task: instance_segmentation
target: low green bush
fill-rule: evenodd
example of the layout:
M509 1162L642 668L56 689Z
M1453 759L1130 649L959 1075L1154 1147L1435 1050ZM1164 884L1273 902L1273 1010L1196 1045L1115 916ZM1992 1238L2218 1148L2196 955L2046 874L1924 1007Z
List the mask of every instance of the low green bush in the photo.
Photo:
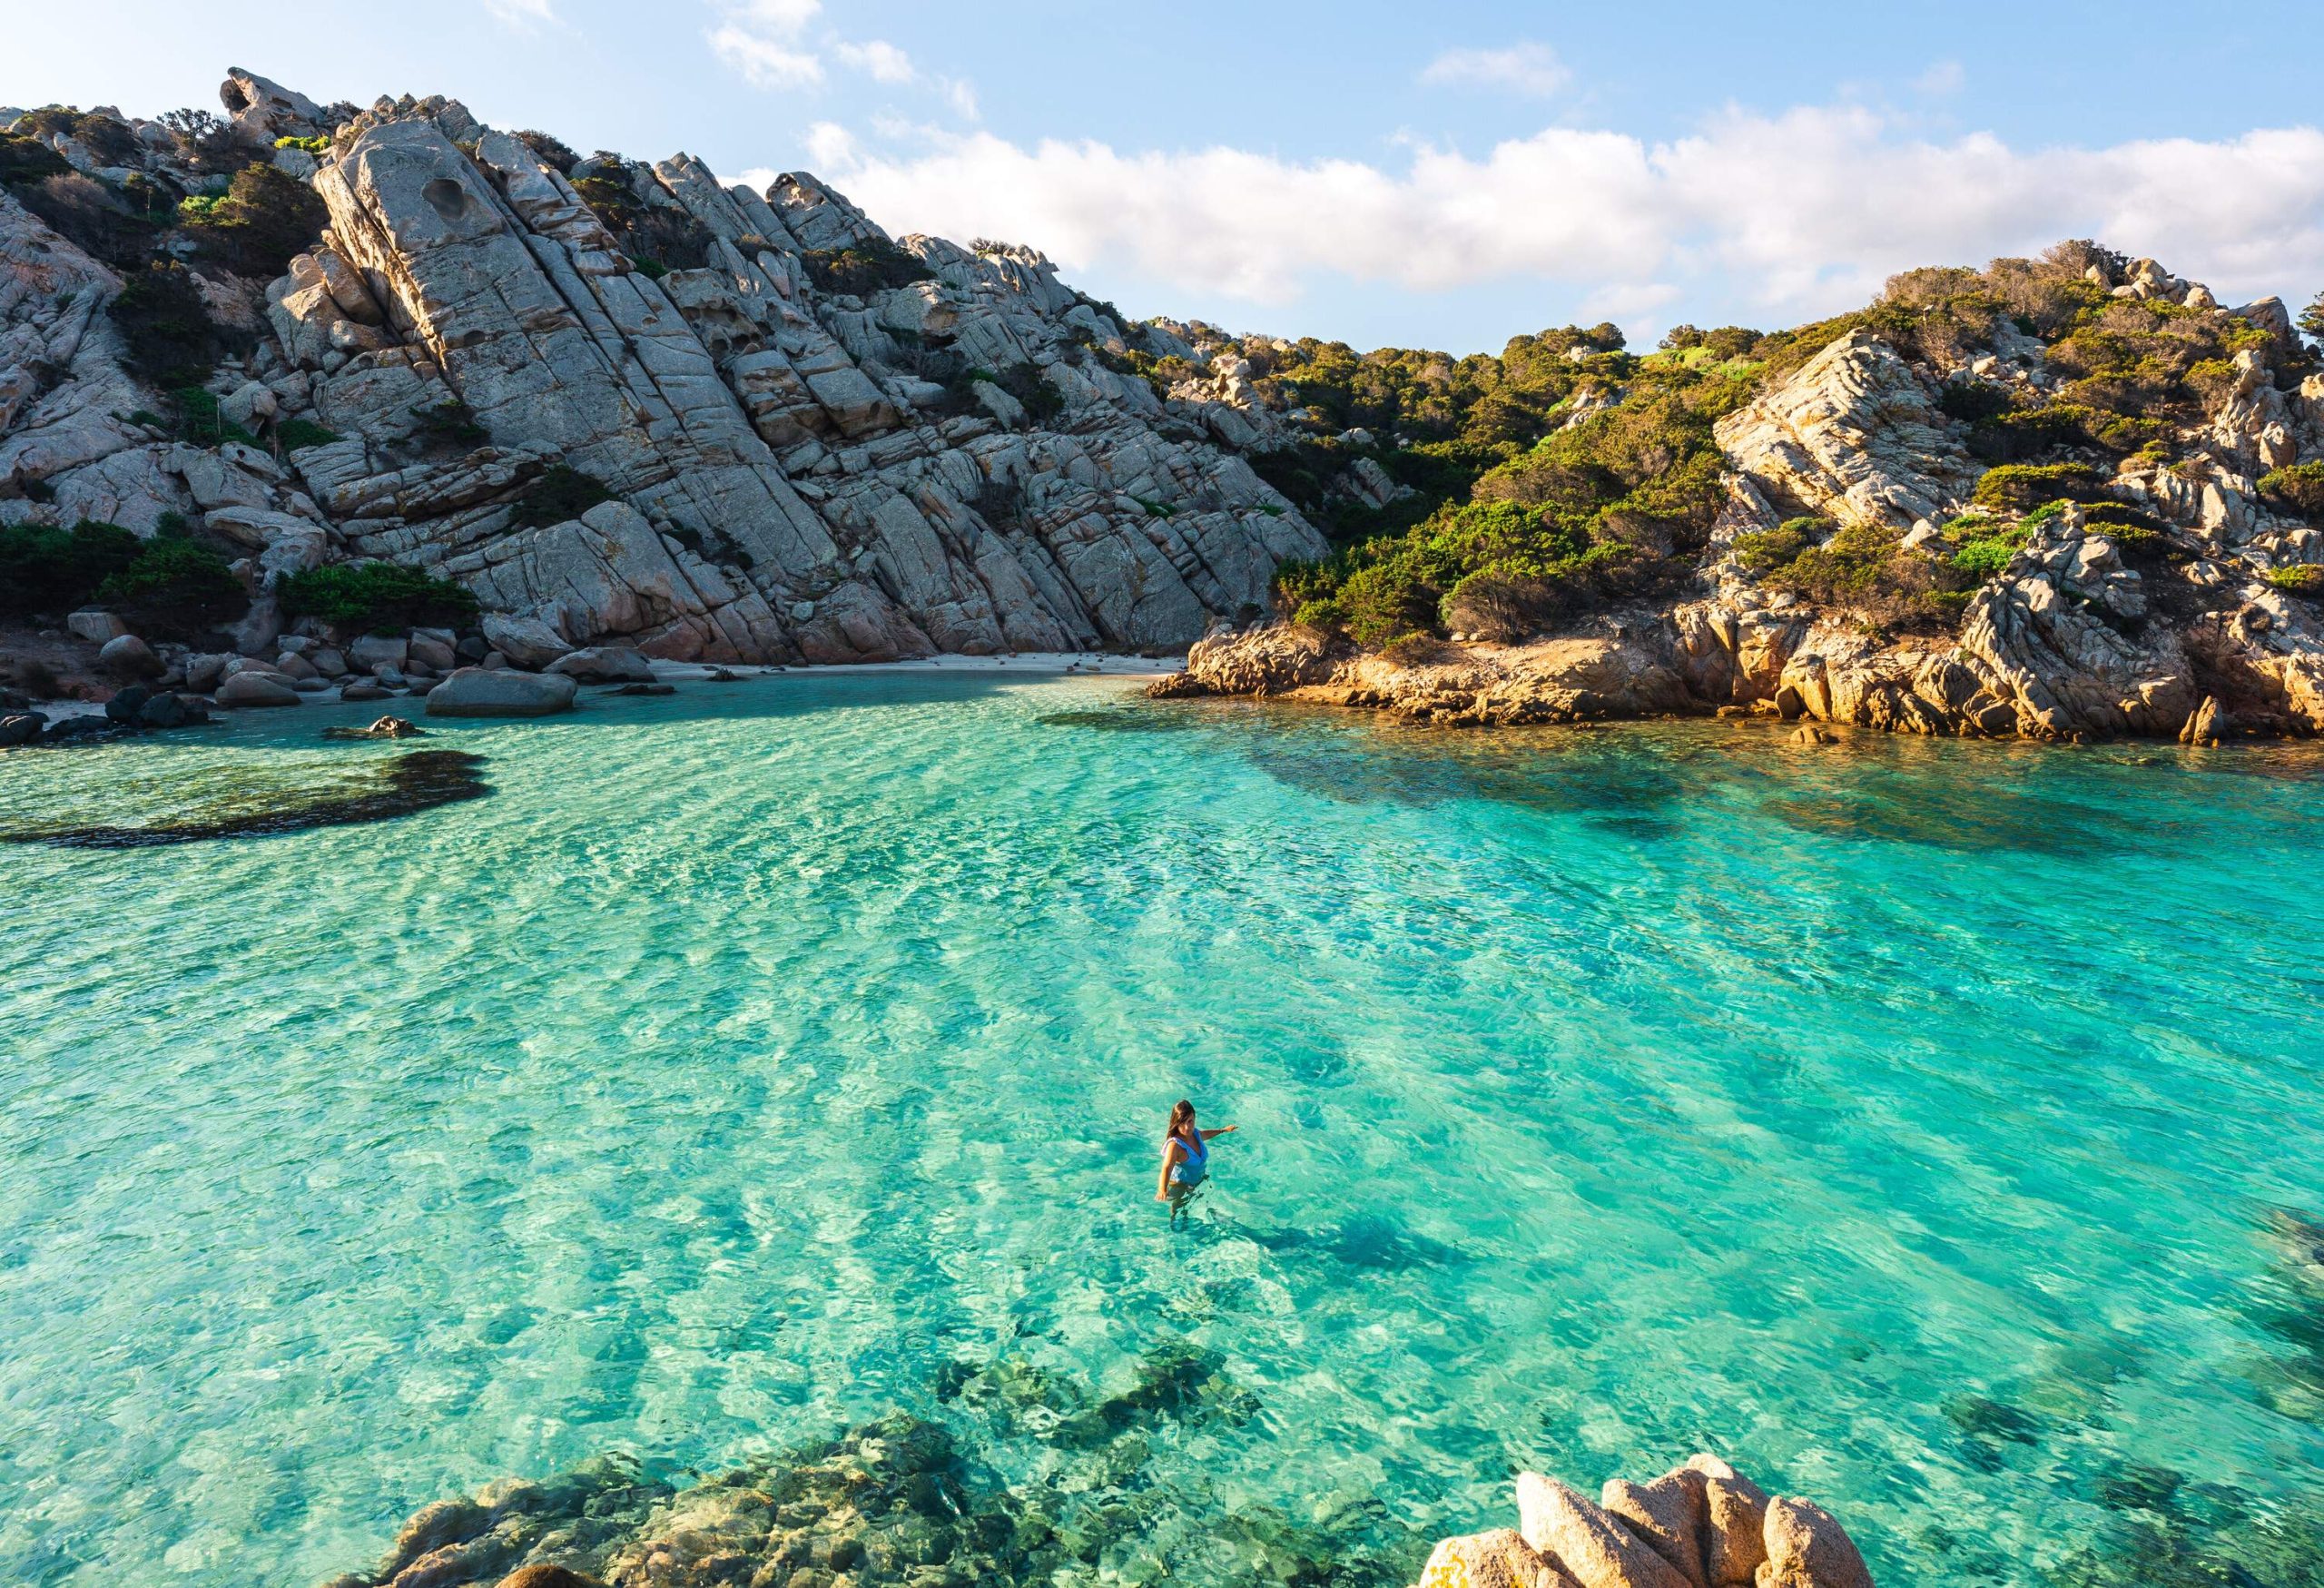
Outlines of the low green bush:
M372 631L399 632L416 626L455 626L473 621L479 607L475 595L458 584L396 563L337 564L287 575L277 582L276 592L287 615L311 617L343 627Z
M240 616L248 605L248 596L222 555L188 537L181 525L166 528L142 545L132 563L107 577L96 590L96 598L120 610L135 631L149 639L189 639Z
M25 187L71 172L70 163L45 144L34 139L12 133L0 133L0 186L13 188Z
M64 614L89 602L106 580L134 563L141 543L133 532L111 523L84 520L69 529L37 526L0 526L0 616L21 621L36 616Z
M867 297L878 291L934 278L935 272L921 260L885 238L874 237L846 249L808 251L802 255L803 262L815 288L829 293Z
M217 395L200 386L185 386L170 392L175 419L169 427L181 438L195 444L213 447L228 440L253 446L258 444L255 437L241 426L223 418Z
M332 443L342 439L340 434L316 422L301 418L294 418L280 421L275 428L275 437L286 451Z
M1737 561L1751 573L1763 576L1791 565L1797 557L1832 530L1829 522L1813 516L1791 518L1774 529L1742 533L1736 537L1731 548Z
M615 495L601 480L564 464L553 465L513 500L509 528L547 527L577 518L592 508L615 498Z
M310 187L265 163L250 163L235 173L226 193L214 199L188 198L178 207L180 227L211 257L241 274L280 276L292 257L314 246L330 217L327 207Z
M2061 463L2046 465L2014 464L1991 469L1980 478L1971 499L1977 506L1994 509L2024 509L2040 502L2062 497L2081 500L2101 495L2103 480L2097 470L2083 463Z
M331 147L331 139L326 135L308 136L282 136L275 139L274 147L278 149L297 149L316 155L326 153Z
M2266 575L2267 581L2274 587L2286 593L2311 599L2324 598L2324 565L2311 563L2269 569Z
M1975 527L1960 539L1950 560L1954 569L1981 583L2001 574L2030 538L2030 531L2023 525L2004 525L1995 520L1975 520Z
M174 261L155 261L148 270L130 275L108 311L124 340L123 365L132 374L162 388L197 388L208 376L224 348L225 338L209 313L206 302L185 267Z
M2261 477L2257 485L2263 497L2274 504L2309 518L2324 518L2324 461L2309 461L2274 469Z

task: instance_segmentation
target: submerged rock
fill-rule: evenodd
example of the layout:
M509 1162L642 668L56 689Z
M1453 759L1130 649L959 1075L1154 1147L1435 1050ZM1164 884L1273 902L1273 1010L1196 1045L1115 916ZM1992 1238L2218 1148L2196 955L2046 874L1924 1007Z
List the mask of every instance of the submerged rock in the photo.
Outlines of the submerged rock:
M364 727L334 726L324 730L324 738L338 740L397 740L425 736L425 732L408 720L392 715L381 716Z

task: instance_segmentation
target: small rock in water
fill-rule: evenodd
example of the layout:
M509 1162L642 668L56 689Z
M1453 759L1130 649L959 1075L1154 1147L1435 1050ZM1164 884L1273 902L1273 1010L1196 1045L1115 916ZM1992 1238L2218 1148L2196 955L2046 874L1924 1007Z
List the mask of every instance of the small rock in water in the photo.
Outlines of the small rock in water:
M1826 729L1812 724L1804 724L1790 736L1791 742L1805 745L1827 745L1838 743L1837 736Z
M675 694L675 686L665 683L626 683L603 691L608 696L670 695Z
M27 712L0 716L0 748L29 744L39 738L45 725L45 717L39 714Z
M142 685L132 685L115 693L105 705L105 715L112 721L123 724L135 724L143 708L153 696L153 692Z
M370 740L377 739L398 740L426 735L425 732L408 720L393 715L386 715L362 728L340 726L325 729L324 737L336 740Z
M374 683L348 684L340 692L340 698L345 701L364 702L390 698L391 691Z

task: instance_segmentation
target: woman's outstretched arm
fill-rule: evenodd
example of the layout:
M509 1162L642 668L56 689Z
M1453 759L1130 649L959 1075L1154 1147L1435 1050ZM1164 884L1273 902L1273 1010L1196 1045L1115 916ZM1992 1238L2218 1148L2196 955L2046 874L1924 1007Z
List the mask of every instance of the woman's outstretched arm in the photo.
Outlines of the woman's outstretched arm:
M1238 1127L1231 1125L1224 1128L1200 1130L1200 1135L1206 1140L1235 1131Z

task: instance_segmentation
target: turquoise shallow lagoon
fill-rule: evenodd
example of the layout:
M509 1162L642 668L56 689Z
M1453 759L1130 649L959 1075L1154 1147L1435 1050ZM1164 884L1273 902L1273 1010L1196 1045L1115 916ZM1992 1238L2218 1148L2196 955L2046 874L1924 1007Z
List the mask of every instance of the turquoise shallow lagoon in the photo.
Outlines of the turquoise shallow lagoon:
M596 700L567 720L437 727L425 746L476 751L492 794L386 823L123 852L0 846L0 1583L302 1585L375 1559L412 1509L503 1474L550 1475L600 1453L700 1472L899 1407L942 1419L1010 1484L1088 1483L1050 1407L962 1391L974 1369L1116 1394L1156 1350L1202 1353L1217 1393L1137 1430L1132 1510L1102 1572L1125 1583L1221 1576L1219 1519L1269 1509L1411 1566L1430 1535L1508 1523L1517 1465L1594 1485L1709 1449L1844 1517L1883 1581L2039 1582L2133 1528L2237 1527L2312 1503L2324 1452L2324 1289L2278 1235L2283 1211L2324 1218L2324 904L2315 881L2324 760L2312 751L2059 750L1873 738L1817 751L1735 724L1453 736L1240 704L1144 703L1123 682L895 672L693 686L674 700ZM0 830L156 822L260 794L364 778L408 746L320 745L319 707L129 745L0 755ZM1150 1200L1163 1113L1181 1093L1241 1128L1184 1228Z

